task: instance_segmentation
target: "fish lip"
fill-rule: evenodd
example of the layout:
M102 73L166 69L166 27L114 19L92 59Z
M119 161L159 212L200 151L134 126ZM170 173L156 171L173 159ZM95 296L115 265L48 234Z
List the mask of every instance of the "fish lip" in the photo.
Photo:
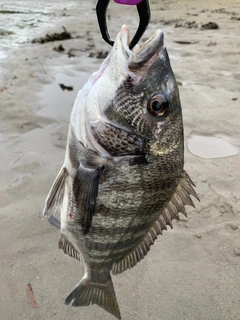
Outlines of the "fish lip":
M155 32L152 37L151 37L147 40L141 45L139 45L135 46L132 50L129 49L130 37L130 33L129 28L125 25L123 25L120 32L120 39L122 46L123 51L125 51L125 55L128 59L128 64L129 68L140 66L145 63L152 63L158 55L164 45L164 35L162 31L160 30L155 31Z

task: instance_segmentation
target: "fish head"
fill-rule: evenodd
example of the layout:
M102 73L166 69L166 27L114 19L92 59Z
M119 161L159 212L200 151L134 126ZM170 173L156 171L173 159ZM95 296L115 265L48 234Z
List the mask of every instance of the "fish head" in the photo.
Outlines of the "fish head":
M162 31L158 30L154 35L141 46L136 46L133 50L129 50L129 30L127 26L123 26L115 41L113 48L98 72L92 75L92 84L88 86L89 90L86 101L86 119L88 123L88 139L101 155L110 156L132 155L142 153L158 154L179 147L183 150L183 131L181 109L178 87L171 67L167 51L164 45Z

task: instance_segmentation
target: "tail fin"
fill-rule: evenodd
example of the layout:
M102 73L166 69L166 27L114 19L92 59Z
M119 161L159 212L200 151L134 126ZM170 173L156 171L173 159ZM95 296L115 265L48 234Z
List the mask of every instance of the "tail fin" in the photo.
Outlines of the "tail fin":
M68 296L65 300L65 304L69 305L73 301L71 306L87 306L91 304L96 304L120 320L121 318L120 312L111 278L110 275L107 282L103 284L101 283L94 283L89 281L89 279L85 278L82 279Z

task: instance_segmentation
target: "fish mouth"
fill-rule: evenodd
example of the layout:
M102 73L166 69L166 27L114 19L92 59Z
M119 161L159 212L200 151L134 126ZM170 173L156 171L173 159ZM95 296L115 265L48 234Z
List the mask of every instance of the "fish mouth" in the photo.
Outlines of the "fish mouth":
M129 28L125 25L123 25L120 32L120 38L122 45L123 49L129 57L130 63L140 64L144 63L155 56L156 55L157 56L164 45L164 35L162 31L160 30L155 31L155 32L152 37L151 37L147 40L141 45L136 45L133 49L129 49L130 39L130 32Z
M132 50L129 48L130 38L130 33L129 28L125 25L123 25L118 35L114 44L114 48L120 53L120 59L125 62L121 64L122 66L125 64L125 69L127 66L128 70L123 70L127 73L132 72L134 73L134 79L136 76L138 80L143 78L146 73L151 65L155 60L164 46L164 33L160 30L155 31L152 37L147 40L141 45L136 45Z

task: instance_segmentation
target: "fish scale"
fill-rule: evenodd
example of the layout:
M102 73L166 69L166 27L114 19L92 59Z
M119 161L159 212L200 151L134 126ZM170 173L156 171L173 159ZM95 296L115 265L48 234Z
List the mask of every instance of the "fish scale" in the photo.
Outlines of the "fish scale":
M129 31L127 27L123 26L114 43L113 49L96 74L92 76L80 91L74 104L69 129L66 153L64 163L46 199L43 216L47 215L53 210L61 210L61 226L59 246L65 254L84 262L85 275L66 298L65 303L75 306L85 306L96 304L117 318L122 319L117 301L111 276L132 268L146 256L157 237L169 226L172 228L172 219L179 219L179 211L186 215L185 204L194 206L191 196L198 198L192 181L183 169L184 159L183 126L180 99L177 85L163 41L162 31L157 31L154 36L135 52L130 50L128 46Z
M128 147L128 153L133 155L140 154L144 154L144 141L142 137L134 135L129 134L129 132L124 131L116 127L106 123L106 125L101 129L96 130L93 127L93 134L97 142L102 146L108 151L110 155L115 156L120 156L125 154L126 147ZM116 135L118 140L117 143L112 139L116 137Z

